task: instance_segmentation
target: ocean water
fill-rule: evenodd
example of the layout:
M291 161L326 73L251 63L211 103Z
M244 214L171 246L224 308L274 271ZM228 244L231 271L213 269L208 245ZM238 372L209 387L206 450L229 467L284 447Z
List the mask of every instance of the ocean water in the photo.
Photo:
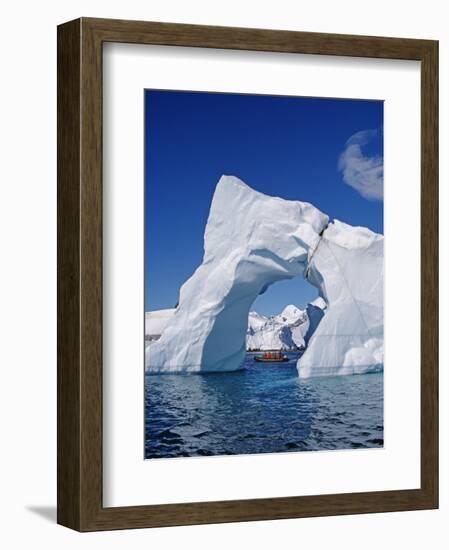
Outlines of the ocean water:
M155 374L145 376L145 458L157 458L289 452L363 448L378 448L383 446L383 373L363 375L302 379L297 376L296 361L300 354L289 353L290 362L275 364L254 363L253 354L247 353L245 370L231 373L192 375L179 375Z

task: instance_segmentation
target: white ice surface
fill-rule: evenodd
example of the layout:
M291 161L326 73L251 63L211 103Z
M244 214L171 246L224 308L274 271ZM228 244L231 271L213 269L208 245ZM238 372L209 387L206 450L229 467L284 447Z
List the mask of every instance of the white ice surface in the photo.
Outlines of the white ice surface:
M252 189L236 177L222 176L216 187L205 231L203 262L181 289L179 305L175 311L163 310L149 315L147 334L157 331L161 338L145 346L145 369L150 372L209 372L238 370L243 367L246 349L290 349L308 346L297 365L300 378L383 371L383 236L363 227L354 227L336 220L328 225L328 217L310 204L267 196ZM287 306L281 314L268 318L249 312L253 300L273 282L302 275L319 290L319 297L304 312L292 305Z
M309 203L286 200L265 195L254 190L234 176L222 176L215 190L205 231L203 262L187 282L181 287L179 305L171 323L167 326L159 340L146 348L145 369L151 372L209 372L238 370L243 367L245 356L245 339L249 310L255 298L271 284L277 281L303 275L309 259L320 240L320 234L328 223L328 217Z
M327 303L326 313L320 322L297 366L300 377L354 374L383 371L383 249L384 237L365 228L355 227L336 220L326 228L309 264L306 278L319 289L320 295Z

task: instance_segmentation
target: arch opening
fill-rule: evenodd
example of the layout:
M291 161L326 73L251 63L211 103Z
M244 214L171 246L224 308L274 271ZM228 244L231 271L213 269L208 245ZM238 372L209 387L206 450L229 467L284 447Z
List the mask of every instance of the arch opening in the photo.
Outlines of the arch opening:
M229 362L229 340L239 342L235 349L235 357L242 362L242 367L246 364L245 355L248 351L295 351L304 350L313 332L309 328L315 330L323 314L323 307L314 307L311 303L319 297L318 291L304 276L304 264L300 264L292 270L297 274L292 275L284 270L280 271L277 261L259 267L257 285L255 275L250 279L242 279L240 283L236 283L223 301L223 307L214 318L209 335L204 344L202 359L203 364L209 364L212 359L218 362L218 370L222 369L225 364ZM313 311L313 323L309 322L309 311ZM262 305L263 313L254 308L257 304ZM318 310L322 315L317 316Z

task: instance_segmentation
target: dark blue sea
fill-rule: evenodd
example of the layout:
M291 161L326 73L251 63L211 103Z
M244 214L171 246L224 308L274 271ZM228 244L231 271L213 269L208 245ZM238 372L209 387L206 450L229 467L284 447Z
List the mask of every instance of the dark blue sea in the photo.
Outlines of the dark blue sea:
M289 452L339 449L378 448L383 446L383 373L361 375L298 379L296 361L300 354L289 353L289 363L267 364L254 362L253 354L247 353L246 370L230 373L180 375L154 374L145 376L145 458L156 458Z

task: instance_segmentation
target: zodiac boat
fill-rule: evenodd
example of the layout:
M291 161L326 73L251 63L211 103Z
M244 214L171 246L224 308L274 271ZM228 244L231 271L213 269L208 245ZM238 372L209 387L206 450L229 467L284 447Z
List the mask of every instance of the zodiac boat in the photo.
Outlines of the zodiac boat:
M259 362L264 362L275 363L284 362L288 361L288 356L279 352L266 352L262 355L257 355L254 357L254 361Z

